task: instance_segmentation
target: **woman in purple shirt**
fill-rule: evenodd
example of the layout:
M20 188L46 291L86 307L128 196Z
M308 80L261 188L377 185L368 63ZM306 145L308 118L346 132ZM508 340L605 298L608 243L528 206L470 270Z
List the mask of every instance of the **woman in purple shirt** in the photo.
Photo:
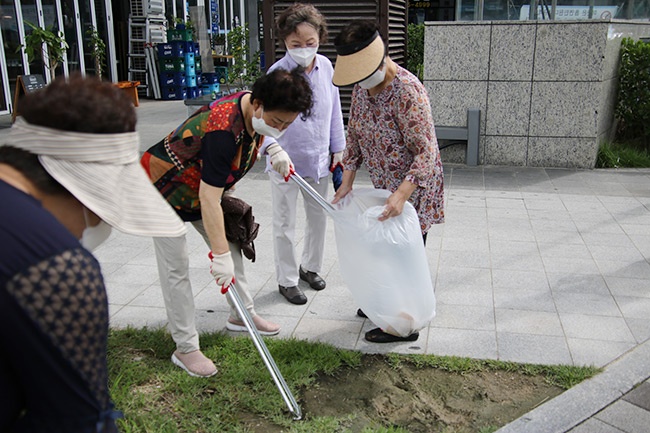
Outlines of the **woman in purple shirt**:
M305 73L312 87L314 104L311 117L304 120L298 119L288 127L283 135L275 140L267 138L261 150L262 154L272 155L282 149L288 153L295 171L301 176L323 197L327 197L329 173L340 163L345 144L344 129L338 88L332 84L333 66L325 56L317 54L319 44L326 41L327 35L325 18L313 5L295 3L279 15L276 21L278 39L286 46L287 54L269 68L269 72L279 68L291 70L298 65L305 67ZM323 257L326 223L326 215L321 207L308 198L304 200L306 224L301 261L296 258L295 241L296 208L299 186L294 182L288 182L289 168L283 173L271 169L271 158L267 156L267 171L270 176L273 205L273 234L276 274L280 293L292 304L306 304L307 298L298 286L299 279L306 281L312 289L323 290L327 284L320 276Z

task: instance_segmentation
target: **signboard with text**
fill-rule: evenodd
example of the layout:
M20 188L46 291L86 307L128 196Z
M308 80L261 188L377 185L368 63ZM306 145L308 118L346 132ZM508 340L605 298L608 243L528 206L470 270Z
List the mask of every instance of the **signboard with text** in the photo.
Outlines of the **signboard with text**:
M17 78L13 106L12 119L12 123L14 122L16 117L19 113L18 104L21 97L26 94L44 88L46 84L43 76L39 74L33 75L19 75Z
M606 20L614 18L618 10L618 6L593 6L593 13L591 17L589 15L590 6L556 6L555 16L555 20L575 20L598 19ZM540 5L538 7L537 20L549 20L553 8ZM519 20L529 20L530 5L521 5Z

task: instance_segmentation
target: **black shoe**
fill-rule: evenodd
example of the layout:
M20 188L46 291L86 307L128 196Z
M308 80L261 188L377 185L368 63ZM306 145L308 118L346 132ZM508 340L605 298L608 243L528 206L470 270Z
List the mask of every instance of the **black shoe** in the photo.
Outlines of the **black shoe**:
M308 283L312 289L317 290L322 290L326 287L326 283L317 273L303 270L302 266L299 266L299 272L300 278Z
M386 333L379 328L376 328L369 331L365 334L365 339L370 342L376 343L405 342L416 341L419 337L419 333L415 332L406 337L401 337Z
M364 318L368 318L368 316L362 311L363 310L359 308L356 313L357 315L358 316Z
M300 289L300 288L296 286L286 287L279 284L279 291L289 302L294 304L301 305L307 303L307 298Z

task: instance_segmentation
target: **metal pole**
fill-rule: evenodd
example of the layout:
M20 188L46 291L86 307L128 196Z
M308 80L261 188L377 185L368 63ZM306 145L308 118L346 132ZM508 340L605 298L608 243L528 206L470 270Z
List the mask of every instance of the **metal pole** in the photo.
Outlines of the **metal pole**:
M529 19L529 20L533 20L537 19L537 0L530 0Z
M556 12L557 4L557 0L552 0L551 5L551 20L555 20L556 18Z
M310 196L327 212L332 216L335 211L335 208L307 183L301 176L294 172L290 173L290 177Z
M290 412L294 415L294 420L300 420L303 416L300 408L284 379L275 362L268 350L248 311L244 308L243 303L237 292L233 283L231 283L227 292L230 297L240 317L244 322L251 337L284 400L288 407Z
M476 0L475 7L475 20L477 21L481 21L483 20L484 8L484 0Z

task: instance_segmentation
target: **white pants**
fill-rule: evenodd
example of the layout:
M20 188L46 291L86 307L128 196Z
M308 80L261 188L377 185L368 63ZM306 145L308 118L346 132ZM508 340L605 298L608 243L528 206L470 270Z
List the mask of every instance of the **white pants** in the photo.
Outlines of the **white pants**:
M304 270L319 273L321 270L323 259L327 215L320 205L318 204L292 180L286 182L282 176L273 171L269 173L271 187L273 207L273 238L276 276L278 284L287 287L298 285L299 275L298 266L302 264ZM298 190L302 192L306 217L306 223L301 264L297 262L295 248L295 230ZM323 177L318 184L311 178L304 179L323 197L327 199L329 177Z
M154 237L154 244L160 281L171 334L178 350L182 353L186 353L200 349L198 334L195 324L195 304L189 274L189 259L187 249L186 236L172 238ZM242 300L246 309L254 316L253 300L249 292L244 270L242 254L238 245L228 242L234 264L237 292ZM206 256L206 272L209 272L209 262L207 255L210 248L208 239L202 220L191 222L195 229L202 235L208 246L205 252ZM225 295L231 308L230 315L232 319L240 319L229 296ZM221 296L220 289L215 282L214 286L215 296Z

